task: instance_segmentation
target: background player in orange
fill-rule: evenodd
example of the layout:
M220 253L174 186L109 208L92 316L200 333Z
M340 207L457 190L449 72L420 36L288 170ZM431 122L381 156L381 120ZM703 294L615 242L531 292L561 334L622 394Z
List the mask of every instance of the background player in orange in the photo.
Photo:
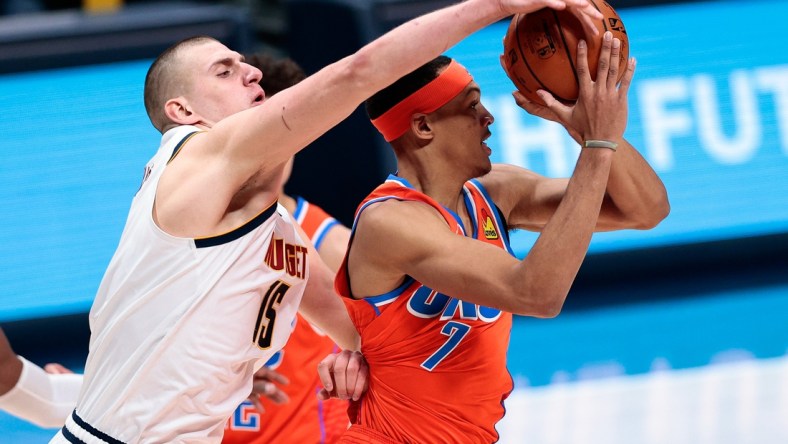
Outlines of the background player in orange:
M595 230L653 228L670 212L665 187L646 161L622 138L627 123L627 91L635 69L631 59L619 87L615 83L620 43L606 32L596 82L590 80L584 43L578 50L579 101L569 108L546 96L548 107L538 108L516 95L521 106L562 123L583 147L571 179L550 179L512 165L491 165L487 141L494 118L482 104L480 88L461 64L441 56L370 98L366 103L371 119L394 149L400 170L364 200L357 211L348 255L336 279L337 290L346 297L351 316L362 337L362 350L370 369L369 389L351 418L353 424L340 442L423 442L491 443L499 439L495 426L505 413L503 402L514 387L505 362L513 314L550 318L559 314ZM508 246L508 228L542 231L537 241L523 261L515 258Z
M322 387L317 371L317 365L325 356L339 350L333 341L299 314L290 337L284 348L276 353L257 376L259 391L266 394L258 396L260 407L249 400L240 405L228 422L222 442L226 444L277 443L309 444L314 443L334 443L348 427L347 401L334 398L326 400L318 399L318 393ZM350 231L318 206L300 197L291 197L283 192L279 200L302 228L330 269L336 272L345 253ZM274 57L268 54L257 53L247 56L247 62L264 73L260 83L267 95L271 96L303 80L306 76L300 66L290 59ZM289 177L293 162L292 158L288 163L283 179L283 187ZM280 388L260 385L287 382Z

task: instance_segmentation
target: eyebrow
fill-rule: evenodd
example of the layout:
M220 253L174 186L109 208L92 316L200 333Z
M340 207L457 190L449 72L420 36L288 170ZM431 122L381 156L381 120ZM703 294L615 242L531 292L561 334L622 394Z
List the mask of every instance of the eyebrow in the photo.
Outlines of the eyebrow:
M231 57L226 57L212 63L209 68L209 70L213 69L218 65L226 66L228 67L233 65L235 61L235 59ZM240 62L244 62L245 58L242 56L240 56Z
M217 66L221 65L226 66L231 66L233 62L232 58L227 57L216 61L211 64L209 68L209 69L213 69Z
M481 90L479 86L472 86L465 94L465 96L466 98L470 96L474 93L479 93L477 94L481 95Z

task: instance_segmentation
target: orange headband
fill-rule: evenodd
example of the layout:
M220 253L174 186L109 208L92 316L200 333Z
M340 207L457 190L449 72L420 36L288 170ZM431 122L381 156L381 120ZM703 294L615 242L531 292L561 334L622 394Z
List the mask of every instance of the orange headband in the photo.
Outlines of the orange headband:
M472 77L462 65L452 60L448 66L440 75L418 90L372 121L372 123L384 137L387 142L397 139L405 133L410 126L410 117L416 113L431 113L446 104L455 97L472 81Z

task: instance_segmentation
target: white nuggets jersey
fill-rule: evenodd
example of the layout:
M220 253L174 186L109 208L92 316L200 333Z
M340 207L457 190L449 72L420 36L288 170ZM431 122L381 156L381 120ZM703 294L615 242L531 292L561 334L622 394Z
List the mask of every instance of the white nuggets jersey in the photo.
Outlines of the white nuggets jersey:
M210 239L176 238L165 233L153 222L152 211L157 184L168 162L198 128L183 125L164 133L159 151L146 166L144 182L133 201L121 240L103 279L90 312L91 339L82 391L75 411L52 442L131 443L220 442L226 420L251 392L253 373L288 340L308 275L307 252L285 208L275 204L238 229Z

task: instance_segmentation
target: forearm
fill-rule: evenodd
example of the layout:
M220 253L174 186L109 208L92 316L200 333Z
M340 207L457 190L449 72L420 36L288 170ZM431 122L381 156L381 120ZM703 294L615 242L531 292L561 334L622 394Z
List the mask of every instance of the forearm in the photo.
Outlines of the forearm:
M318 289L305 292L299 311L310 323L326 333L340 348L347 350L360 350L360 336L354 326L340 296L331 291L327 291L325 283L322 290ZM320 284L317 282L310 282L310 284Z
M618 154L608 149L582 149L574 173L569 182L563 199L541 233L534 246L520 265L520 273L524 281L522 285L527 305L536 309L536 313L525 313L540 316L556 316L560 310L585 256L596 225L604 195L612 160Z
M309 276L304 294L298 311L312 324L324 331L340 347L347 350L360 350L360 337L354 325L340 296L335 293L333 282L335 273L332 272L321 258L312 244L308 241L309 255ZM304 232L302 227L296 224L296 228L300 232L303 239L309 239Z
M75 407L82 383L82 375L74 374L47 374L42 368L21 358L20 363L24 363L21 375L13 388L0 397L0 409L20 418L42 427L59 427L63 425L67 417Z
M607 199L600 216L598 230L627 228L646 229L652 228L665 218L669 212L669 205L667 193L663 183L648 163L632 145L622 138L618 143L618 150L612 163L607 186Z
M323 68L297 85L275 95L266 101L269 106L260 106L247 113L239 113L216 125L212 132L234 142L224 145L248 147L238 152L239 160L233 164L245 165L244 159L260 156L260 139L266 140L264 168L279 164L348 116L367 98L436 57L471 33L505 16L496 1L484 0L469 0L422 16L400 25L352 54ZM239 121L235 124L224 123L228 121ZM259 171L256 164L252 171ZM238 131L239 127L249 130Z
M357 54L361 60L375 61L373 64L366 64L372 72L362 78L374 83L368 87L376 92L444 52L472 33L507 16L506 12L502 11L498 2L487 0L468 0L439 10L414 19L397 27L360 49Z

